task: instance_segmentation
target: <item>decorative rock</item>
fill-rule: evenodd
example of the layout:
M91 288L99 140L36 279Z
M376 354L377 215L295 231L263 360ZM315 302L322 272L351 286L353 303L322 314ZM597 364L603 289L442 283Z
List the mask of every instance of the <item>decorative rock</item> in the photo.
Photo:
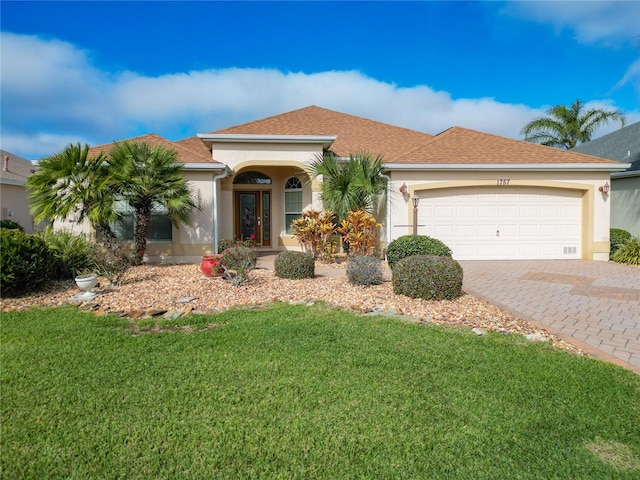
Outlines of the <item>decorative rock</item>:
M197 298L195 297L182 297L176 300L177 303L183 304L191 302Z
M132 319L136 319L142 316L145 312L142 310L135 310L128 312L126 315L127 318Z
M487 334L487 332L485 329L479 328L473 328L472 331L475 334L479 336L483 336Z
M535 342L547 342L551 340L543 335L545 334L539 333L532 333L530 334L524 335L525 338L530 341Z
M185 310L183 309L175 309L177 310L172 310L168 311L162 315L163 318L171 320L174 319L178 318L184 314Z

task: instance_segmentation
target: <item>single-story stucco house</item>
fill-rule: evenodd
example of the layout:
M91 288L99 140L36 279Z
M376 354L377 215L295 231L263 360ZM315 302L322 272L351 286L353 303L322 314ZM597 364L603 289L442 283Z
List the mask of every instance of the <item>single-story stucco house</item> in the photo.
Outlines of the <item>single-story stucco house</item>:
M35 166L30 161L19 156L4 150L0 150L1 163L0 174L0 220L11 220L17 222L24 228L25 232L30 233L34 232L34 220L30 213L28 194L25 186L28 178L35 170Z
M627 170L611 173L611 227L623 229L635 236L640 238L640 121L575 147L573 151L617 161L631 165Z
M436 136L322 108L311 106L286 113L173 142L154 134L129 139L173 147L184 164L184 174L191 184L202 208L191 227L172 228L158 211L147 254L151 260L167 259L184 262L199 262L201 256L213 252L222 239L239 239L254 236L263 250L300 249L290 230L291 221L307 209L323 209L319 184L306 173L309 163L329 149L342 158L361 150L384 157L388 187L376 219L383 224L380 235L383 246L399 236L412 233L414 211L412 197L419 199L417 210L417 232L440 239L451 248L456 259L584 259L607 260L609 249L609 197L598 190L610 180L611 173L622 171L630 166L618 162L501 137L455 126ZM110 144L92 148L93 153L109 149Z

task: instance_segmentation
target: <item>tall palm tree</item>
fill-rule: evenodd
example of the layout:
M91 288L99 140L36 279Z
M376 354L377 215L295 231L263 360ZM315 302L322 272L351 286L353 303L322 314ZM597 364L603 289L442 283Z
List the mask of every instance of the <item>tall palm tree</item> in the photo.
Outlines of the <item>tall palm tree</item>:
M618 110L609 110L594 108L584 111L584 105L579 99L569 107L559 105L552 107L545 112L546 116L538 117L527 124L521 131L526 141L559 148L570 149L581 143L589 141L596 130L612 121L620 121L621 126L625 126L625 116Z
M191 224L192 211L199 208L193 198L187 181L182 174L183 164L178 162L176 150L159 146L153 146L143 142L123 142L114 144L109 154L111 167L116 171L119 185L117 197L127 203L135 212L134 240L136 251L145 251L150 228L153 207L160 205L166 210L173 224L178 227L180 223Z
M102 152L94 157L88 157L89 145L70 144L58 153L45 158L39 161L37 171L27 179L27 187L30 191L31 209L36 221L64 219L71 215L75 216L77 221L83 221L86 217L101 239L109 241L116 238L109 224L118 218L118 213L114 211L114 176L108 164L106 155Z
M383 157L375 156L365 152L359 152L354 155L350 155L346 161L337 158L331 151L318 157L310 164L309 173L314 179L322 175L322 198L327 208L335 213L338 222L347 217L350 211L361 209L371 213L375 213L379 196L384 191L386 184L385 179L381 176L383 169Z

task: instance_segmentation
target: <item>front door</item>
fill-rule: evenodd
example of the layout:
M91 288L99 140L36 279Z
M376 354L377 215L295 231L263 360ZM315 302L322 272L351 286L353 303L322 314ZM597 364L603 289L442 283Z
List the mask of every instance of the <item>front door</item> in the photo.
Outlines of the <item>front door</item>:
M240 240L254 239L258 245L267 246L271 246L270 237L270 191L256 191L244 192L236 192L236 238Z

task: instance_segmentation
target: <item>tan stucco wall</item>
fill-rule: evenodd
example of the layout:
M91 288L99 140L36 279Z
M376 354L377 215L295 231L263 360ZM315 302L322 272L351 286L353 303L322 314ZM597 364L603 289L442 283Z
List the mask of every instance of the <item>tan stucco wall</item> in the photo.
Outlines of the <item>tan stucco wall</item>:
M30 213L28 194L23 186L18 185L0 184L0 219L5 220L12 220L19 223L27 233L32 233L35 227L33 219Z
M538 172L514 171L461 171L400 171L392 172L391 199L392 239L411 233L412 215L413 211L410 200L406 201L400 191L401 184L406 183L408 188L408 198L416 192L429 189L442 188L480 186L498 186L498 179L509 179L509 185L505 189L516 186L532 186L579 190L582 194L582 254L584 259L608 261L610 206L609 197L598 192L598 187L609 181L609 172L602 172Z
M632 177L612 179L611 184L611 228L618 228L626 230L636 237L640 237L640 176Z

